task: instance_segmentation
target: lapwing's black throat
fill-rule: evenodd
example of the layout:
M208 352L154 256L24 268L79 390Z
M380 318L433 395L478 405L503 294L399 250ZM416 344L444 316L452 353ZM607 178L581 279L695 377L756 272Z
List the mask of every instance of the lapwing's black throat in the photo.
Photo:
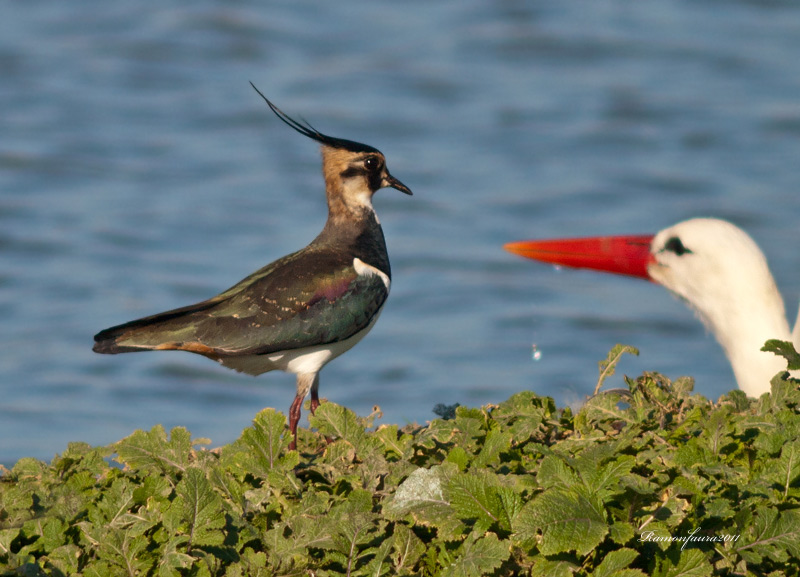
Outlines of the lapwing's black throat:
M96 334L93 351L110 354L151 350L183 350L205 356L235 370L255 375L276 369L297 374L297 392L289 412L289 425L293 438L290 447L296 448L297 426L303 399L310 391L312 413L318 405L319 370L329 361L350 349L373 327L389 294L391 270L383 232L372 205L372 195L381 188L391 187L410 195L411 190L389 173L383 154L373 147L353 141L326 136L307 124L298 122L282 112L256 89L275 114L290 127L321 144L329 216L322 231L309 245L262 268L229 289L208 300L112 327Z

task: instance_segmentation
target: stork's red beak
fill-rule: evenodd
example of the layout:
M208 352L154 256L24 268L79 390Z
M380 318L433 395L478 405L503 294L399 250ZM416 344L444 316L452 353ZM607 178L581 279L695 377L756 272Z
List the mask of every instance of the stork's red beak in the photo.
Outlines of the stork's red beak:
M649 249L654 235L631 235L623 236L521 241L509 243L503 246L507 251L534 260L576 268L585 268L638 277L651 280L646 268L653 259Z

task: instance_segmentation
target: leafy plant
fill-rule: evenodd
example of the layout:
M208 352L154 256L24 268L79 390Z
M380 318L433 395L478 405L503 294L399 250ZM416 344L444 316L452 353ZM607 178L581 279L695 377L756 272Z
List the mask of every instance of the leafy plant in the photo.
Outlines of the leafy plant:
M322 404L299 440L304 452L290 451L285 416L271 409L262 410L235 443L207 451L208 439L193 439L186 429L138 431L108 448L73 443L50 463L24 458L0 477L0 575L164 576L389 575L450 576L521 575L624 577L696 575L800 575L800 390L787 372L772 380L772 394L753 401L736 390L714 402L692 393L692 381L647 372L636 379L624 377L625 389L609 389L589 399L580 410L558 409L552 400L525 390L498 404L481 408L453 406L425 426L372 425L376 415L362 418L333 403ZM599 387L611 376L622 353L636 351L619 345L601 365ZM790 343L766 345L793 364L797 355Z

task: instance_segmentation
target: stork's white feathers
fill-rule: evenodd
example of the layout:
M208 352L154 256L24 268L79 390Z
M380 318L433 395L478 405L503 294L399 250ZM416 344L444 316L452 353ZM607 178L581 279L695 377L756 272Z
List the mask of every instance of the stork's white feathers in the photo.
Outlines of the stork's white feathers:
M651 250L654 260L647 268L651 278L687 302L721 344L731 364L739 386L747 395L756 396L770 391L770 379L786 367L785 359L760 350L768 339L791 340L796 347L800 346L800 329L797 324L792 334L787 321L784 304L764 256L757 244L743 231L727 221L705 218L698 218L681 222L658 233L652 241ZM668 248L671 239L679 239L683 252Z

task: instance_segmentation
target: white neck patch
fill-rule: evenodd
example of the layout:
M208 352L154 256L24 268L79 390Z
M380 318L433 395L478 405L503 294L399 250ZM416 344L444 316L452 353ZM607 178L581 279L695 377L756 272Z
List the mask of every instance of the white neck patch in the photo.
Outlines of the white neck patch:
M364 262L360 259L356 257L353 261L353 266L359 276L369 277L375 275L379 276L384 283L388 291L390 285L390 277L375 267Z
M348 204L366 208L373 211L372 198L372 193L365 184L363 178L350 178L343 181L343 197Z

